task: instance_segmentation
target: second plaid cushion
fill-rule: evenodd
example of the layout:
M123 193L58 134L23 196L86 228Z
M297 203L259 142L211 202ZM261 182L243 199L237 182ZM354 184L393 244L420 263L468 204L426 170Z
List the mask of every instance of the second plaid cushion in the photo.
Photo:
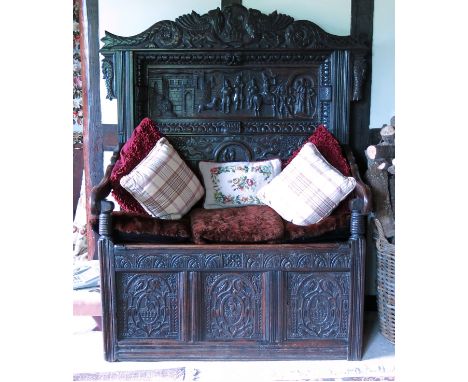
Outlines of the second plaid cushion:
M288 164L284 170L267 185L260 189L257 195L262 202L268 205L286 220L297 225L307 225L316 223L327 217L340 202L354 189L356 182L354 178L344 176L324 159L313 143L306 143L295 158Z

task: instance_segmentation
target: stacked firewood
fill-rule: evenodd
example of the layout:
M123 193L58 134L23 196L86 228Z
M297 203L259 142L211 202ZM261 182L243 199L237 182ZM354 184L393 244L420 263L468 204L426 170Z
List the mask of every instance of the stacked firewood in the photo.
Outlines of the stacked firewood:
M394 243L395 233L395 119L393 117L389 124L382 127L380 131L380 142L375 145L371 145L364 151L367 159L367 170L365 174L365 178L372 191L373 201L373 209L375 217L381 222L384 233L389 242Z

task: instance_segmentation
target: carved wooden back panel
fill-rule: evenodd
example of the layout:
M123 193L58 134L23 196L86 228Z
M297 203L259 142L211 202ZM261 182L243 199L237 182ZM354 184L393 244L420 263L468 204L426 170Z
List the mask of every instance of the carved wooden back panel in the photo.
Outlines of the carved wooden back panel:
M145 117L151 117L193 169L199 160L233 161L258 160L274 157L287 158L313 132L317 125L323 124L343 143L349 142L349 117L350 101L360 99L360 91L365 70L365 56L367 49L349 36L336 36L327 33L310 21L295 21L292 17L275 12L268 15L239 5L232 5L200 15L195 12L178 17L175 21L160 21L142 33L129 37L117 36L107 32L101 52L104 56L102 68L107 87L109 99L118 98L119 142L125 142L136 125Z

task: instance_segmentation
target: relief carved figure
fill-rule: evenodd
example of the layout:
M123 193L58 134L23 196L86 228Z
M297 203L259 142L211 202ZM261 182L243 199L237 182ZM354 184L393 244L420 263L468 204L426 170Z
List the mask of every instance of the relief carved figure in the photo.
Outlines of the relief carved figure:
M233 99L234 109L237 111L243 108L243 91L244 85L241 79L241 75L237 75L234 84L234 94Z
M279 116L284 117L288 117L291 115L291 111L289 105L288 106L288 101L290 97L288 89L286 85L286 83L282 82L284 83L279 84L275 91L277 102L277 111Z
M276 95L277 83L277 74L276 76L271 73L262 72L262 84L261 89L262 105L271 105L271 109L272 111L273 117L277 117L277 99Z
M316 93L312 86L308 87L307 86L306 93L307 97L307 101L306 105L307 107L307 111L308 115L312 117L315 113L315 104L314 100L316 95Z
M297 82L296 81L295 87L296 97L295 102L294 113L297 114L304 114L305 112L306 85L305 80L303 77L302 79Z
M230 111L231 100L232 90L230 83L228 79L225 79L223 85L221 89L221 107L223 112L225 113L229 113Z
M247 106L249 110L253 110L253 99L254 95L258 94L258 86L257 86L255 78L253 78L248 82L247 87Z
M316 93L313 87L313 82L311 79L302 77L296 80L293 87L294 95L294 106L293 110L295 115L302 116L308 115L307 116L311 117L315 115L316 102L315 101Z

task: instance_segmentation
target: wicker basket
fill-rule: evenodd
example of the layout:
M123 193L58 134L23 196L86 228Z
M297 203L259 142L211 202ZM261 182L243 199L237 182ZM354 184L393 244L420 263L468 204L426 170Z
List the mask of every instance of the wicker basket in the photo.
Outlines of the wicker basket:
M390 341L395 344L395 245L388 242L386 238L381 224L378 219L374 219L376 230L374 238L376 242L377 254L377 299L379 322L380 332Z

